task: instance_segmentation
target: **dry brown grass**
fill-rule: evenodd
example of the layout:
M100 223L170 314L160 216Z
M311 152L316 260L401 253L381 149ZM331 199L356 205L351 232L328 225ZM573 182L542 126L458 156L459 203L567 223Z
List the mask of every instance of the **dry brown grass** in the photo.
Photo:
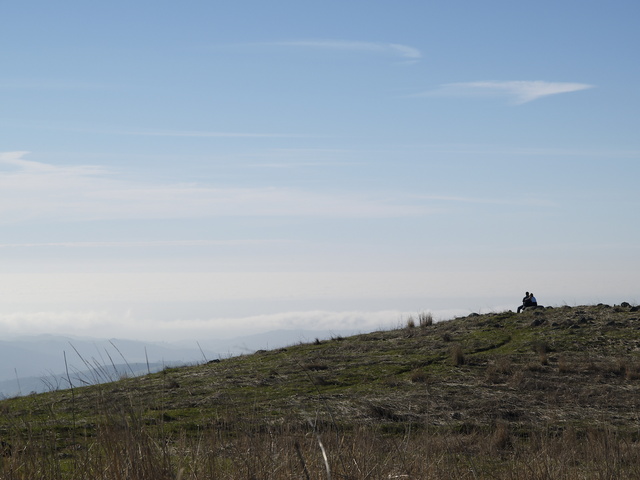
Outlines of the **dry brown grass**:
M400 478L423 479L529 479L640 478L640 450L635 443L618 437L612 432L595 428L580 434L572 430L522 438L504 422L499 422L488 432L474 431L443 435L427 430L407 428L396 435L374 426L345 431L330 424L309 424L307 428L291 428L287 425L242 429L233 432L209 427L195 436L184 435L157 437L141 425L103 426L94 437L82 438L71 453L56 450L53 436L22 444L16 439L20 452L0 460L0 479L25 480L39 479L154 480L251 480L255 479L280 480L295 478L323 479L327 478L356 480Z

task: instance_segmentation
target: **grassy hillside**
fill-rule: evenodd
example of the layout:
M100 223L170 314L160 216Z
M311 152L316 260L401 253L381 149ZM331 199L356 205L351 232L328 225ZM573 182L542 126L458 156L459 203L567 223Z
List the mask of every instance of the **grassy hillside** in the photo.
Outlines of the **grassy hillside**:
M111 383L0 401L0 430L6 451L0 462L0 478L208 479L373 478L640 478L640 394L640 311L627 304L537 309L519 314L510 312L475 315L430 325L428 316L409 320L405 328L288 347L196 366L166 369L160 373Z

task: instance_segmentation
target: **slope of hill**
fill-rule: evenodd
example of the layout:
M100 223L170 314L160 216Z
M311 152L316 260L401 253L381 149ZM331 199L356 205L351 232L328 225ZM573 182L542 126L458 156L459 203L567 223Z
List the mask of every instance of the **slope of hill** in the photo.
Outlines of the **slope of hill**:
M520 314L509 312L470 316L440 323L295 345L190 367L169 368L155 374L101 385L1 401L3 438L12 438L24 456L33 451L41 452L41 461L66 471L69 479L82 469L118 467L127 478L324 478L639 478L640 335L639 308L626 304L534 309Z
M46 335L22 336L0 341L0 398L33 393L40 393L69 387L70 383L76 386L113 381L124 375L136 375L160 370L165 366L171 366L201 363L205 359L219 359L252 352L263 348L284 346L306 338L329 338L334 334L353 334L353 331L342 331L282 330L226 339L205 339L170 343L146 342L122 339L108 339Z

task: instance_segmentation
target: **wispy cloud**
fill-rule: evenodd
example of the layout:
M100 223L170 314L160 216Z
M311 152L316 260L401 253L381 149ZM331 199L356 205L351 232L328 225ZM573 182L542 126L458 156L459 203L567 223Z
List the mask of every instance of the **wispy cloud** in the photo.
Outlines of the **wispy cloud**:
M130 131L114 131L110 133L116 134L138 136L176 137L189 137L212 138L286 138L301 137L301 135L288 134L272 133L246 132L230 132L208 131L156 131L132 130Z
M289 47L312 48L317 49L356 52L374 53L393 56L402 58L406 60L415 61L421 59L422 55L419 49L406 45L394 43L371 42L355 41L327 40L296 40L292 41L270 42L269 45Z
M11 123L12 127L57 131L106 135L138 136L143 137L173 137L196 138L236 138L240 139L251 138L261 138L265 139L274 138L317 138L317 135L298 134L271 132L244 132L222 131L193 131L171 130L156 130L150 129L134 128L127 130L90 128L82 127L70 127L53 124L21 124Z
M99 90L107 90L117 88L119 87L117 86L106 84L60 80L55 80L49 79L45 80L21 79L22 80L6 81L0 82L0 89L19 90Z
M467 197L439 195L415 195L415 198L436 202L473 204L486 205L521 205L545 207L554 207L558 205L546 198L521 198L517 199L511 198L504 198L500 199L494 198Z
M64 248L136 248L159 247L196 247L219 246L253 245L283 243L289 243L292 241L286 240L260 239L237 239L235 240L186 240L164 241L126 241L62 242L22 243L0 243L0 248L45 248L49 247Z
M24 159L26 152L0 153L0 223L21 222L39 220L72 221L122 219L199 218L229 216L316 216L348 218L353 217L398 217L417 216L433 213L437 209L402 192L370 192L366 193L312 191L292 188L215 186L206 184L134 182L99 166L58 166Z
M455 83L441 85L438 89L422 93L415 96L445 96L468 97L506 97L513 103L518 105L533 101L547 96L574 92L592 88L593 85L578 83L535 81L481 81L477 82Z
M328 167L338 167L361 166L366 165L367 161L363 157L364 153L360 150L348 149L312 148L275 148L273 149L260 149L244 156L246 158L252 158L256 161L246 164L246 167L253 168L267 168L282 169Z
M311 167L320 167L324 168L329 167L339 167L359 165L363 165L365 162L280 162L278 163L261 163L247 164L247 167L254 168L284 169L306 168Z
M90 176L107 174L109 172L102 167L90 165L70 166L56 166L35 161L28 160L23 158L30 153L26 151L15 151L11 152L0 152L0 181L7 179L11 180L16 178L21 175L30 175L32 179L37 175L42 175L64 177ZM2 168L3 165L14 168Z
M577 157L600 157L604 159L640 159L640 150L580 148L567 148L531 147L524 146L520 147L510 147L488 144L430 144L423 146L427 151L443 153L497 155L522 156L542 156Z

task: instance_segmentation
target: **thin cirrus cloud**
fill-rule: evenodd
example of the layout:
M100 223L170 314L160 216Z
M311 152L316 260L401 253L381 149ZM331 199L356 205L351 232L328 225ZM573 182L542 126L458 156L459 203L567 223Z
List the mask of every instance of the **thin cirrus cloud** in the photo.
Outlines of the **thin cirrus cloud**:
M137 248L160 247L196 247L219 246L233 246L252 245L290 243L290 240L266 239L240 239L236 240L193 240L157 241L113 241L75 242L52 242L30 243L0 243L0 249L23 248L111 248Z
M403 193L387 194L376 192L352 192L336 193L291 188L214 186L206 184L176 183L132 182L113 172L94 166L59 166L23 159L27 152L0 152L0 223L13 223L45 219L69 221L146 218L192 218L246 216L396 217L418 216L434 213L434 208Z
M462 97L506 97L511 103L519 105L552 95L575 92L592 88L593 85L581 83L537 81L480 81L478 82L454 83L441 85L438 89L422 93L416 96L439 96Z
M272 133L246 132L231 132L209 131L155 131L134 130L130 131L126 131L112 132L116 134L139 136L173 137L219 138L292 138L301 137L301 135L290 134Z
M394 43L371 42L355 41L327 40L297 40L293 41L271 42L266 45L286 47L292 47L353 52L358 52L371 53L395 56L410 61L418 61L422 56L420 50L410 46Z
M153 130L137 129L125 130L65 127L57 125L36 126L42 129L78 133L84 133L104 135L138 136L143 137L173 137L196 138L236 138L240 139L251 138L260 138L264 139L275 138L310 138L312 135L266 132L211 131L193 131L171 130Z
M544 207L553 207L557 206L555 203L545 198L504 198L500 199L496 198L462 197L439 195L415 195L415 197L426 201L435 202L456 203L486 205L520 205Z
M75 91L82 90L107 90L117 88L117 86L107 84L83 82L50 79L46 80L20 79L22 80L4 81L0 83L0 89L15 90L71 90Z

